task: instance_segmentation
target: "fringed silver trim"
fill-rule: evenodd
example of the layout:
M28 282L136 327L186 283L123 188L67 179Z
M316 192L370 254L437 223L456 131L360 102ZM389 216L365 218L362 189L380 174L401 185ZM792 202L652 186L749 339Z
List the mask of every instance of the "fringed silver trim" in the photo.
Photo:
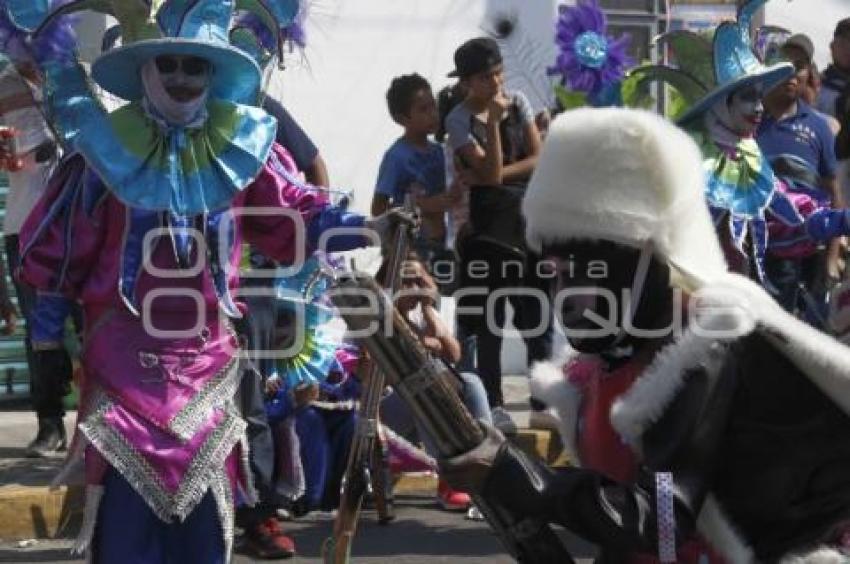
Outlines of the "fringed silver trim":
M204 387L170 420L168 426L169 430L185 441L189 441L207 420L212 409L223 405L234 397L239 381L238 359L234 355Z
M172 505L170 496L162 485L158 475L145 459L139 455L130 443L107 423L102 420L102 416L97 416L89 419L80 425L80 429L91 443L117 472L122 475L133 488L146 502L155 514L164 522L171 522Z
M171 513L182 521L191 513L204 496L209 487L209 483L213 476L220 472L224 467L226 459L245 432L247 425L239 416L228 410L224 420L212 433L199 450L183 478L180 487L174 497Z
M127 481L162 521L171 522L175 517L182 521L189 515L206 493L212 475L224 467L225 460L245 431L246 425L234 412L226 411L224 419L201 446L183 477L178 490L172 497L163 485L158 475L150 465L123 436L103 420L103 415L112 405L108 399L97 408L97 413L80 425L80 429L104 457Z
M245 503L252 507L258 503L259 499L259 495L256 489L253 477L253 473L250 466L250 449L247 434L243 433L239 440L240 450L241 473L244 481L243 488L243 494L245 498Z
M225 472L215 472L210 481L210 490L216 503L221 526L224 545L225 557L225 564L229 564L232 556L234 532L234 500L230 482Z
M81 555L88 552L92 543L96 527L98 510L104 494L104 487L99 485L90 485L86 487L86 498L82 523L80 531L71 549L71 553L75 555Z

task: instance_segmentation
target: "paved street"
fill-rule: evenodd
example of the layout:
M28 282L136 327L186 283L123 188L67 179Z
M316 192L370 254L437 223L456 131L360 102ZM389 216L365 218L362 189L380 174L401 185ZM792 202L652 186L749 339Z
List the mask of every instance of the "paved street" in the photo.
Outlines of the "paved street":
M506 556L499 542L484 523L465 520L461 514L443 512L434 505L429 498L406 498L399 501L397 520L387 527L379 526L371 512L364 513L354 546L354 563L359 564L424 564L447 563L472 564L508 564L514 561ZM286 523L284 528L295 537L299 555L287 562L294 564L321 564L320 547L331 528L330 518L324 515L308 517L295 523ZM69 541L38 541L34 546L24 549L18 548L16 543L0 543L0 562L7 563L54 562L61 563L84 562L69 558L68 551ZM574 541L569 544L580 564L589 564L593 549L584 543ZM255 562L248 557L237 555L233 562L240 564Z

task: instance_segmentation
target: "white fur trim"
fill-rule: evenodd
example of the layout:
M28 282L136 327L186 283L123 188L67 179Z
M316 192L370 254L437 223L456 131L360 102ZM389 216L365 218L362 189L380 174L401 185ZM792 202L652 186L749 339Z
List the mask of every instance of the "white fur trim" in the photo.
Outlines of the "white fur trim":
M847 564L850 559L836 550L828 548L821 548L805 554L799 554L783 558L779 564Z
M530 380L530 393L531 397L545 404L549 413L556 419L564 448L571 464L580 465L577 446L577 425L578 415L581 398L581 391L568 382L563 372L563 362L557 361L538 362L532 368Z
M641 248L646 241L653 240L657 255L698 281L712 280L725 273L727 268L704 199L704 176L700 149L687 134L664 118L647 111L617 108L595 109L586 108L566 112L554 120L523 202L523 212L527 221L527 238L532 247L539 248L542 243L576 239L603 239Z
M688 372L706 362L722 342L733 341L753 331L757 314L752 310L750 297L734 289L714 285L705 287L691 297L692 316L690 325L681 338L659 351L653 361L629 389L614 403L611 413L612 425L634 449L640 450L640 438L647 429L661 417L683 386Z
M713 496L709 495L703 505L697 521L697 528L705 540L730 564L748 564L754 561L753 553L731 524L717 501Z

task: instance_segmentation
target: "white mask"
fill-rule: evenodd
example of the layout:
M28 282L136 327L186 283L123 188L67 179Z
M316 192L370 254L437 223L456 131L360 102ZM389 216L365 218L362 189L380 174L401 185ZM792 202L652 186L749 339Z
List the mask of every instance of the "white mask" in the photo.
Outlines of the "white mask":
M146 98L156 111L171 125L185 126L198 119L206 105L208 96L208 89L210 76L208 71L201 74L186 74L182 66L174 72L162 73L158 67L155 60L151 59L144 64L141 71L143 86ZM186 91L198 91L203 93L190 99L182 101L176 99L168 92L175 89Z
M761 84L757 84L735 91L728 99L717 102L707 114L707 125L712 136L718 141L727 145L729 140L734 139L736 144L739 139L752 136L758 127L764 112L762 100L763 93Z

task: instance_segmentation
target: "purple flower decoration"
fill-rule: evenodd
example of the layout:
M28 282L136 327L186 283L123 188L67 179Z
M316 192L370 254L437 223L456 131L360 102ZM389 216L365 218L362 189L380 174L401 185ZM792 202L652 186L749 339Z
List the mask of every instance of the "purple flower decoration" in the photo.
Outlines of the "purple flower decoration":
M560 75L562 84L574 91L584 92L593 97L621 80L626 70L633 62L625 52L630 38L626 36L615 39L607 35L607 20L596 0L578 0L576 6L559 5L559 16L556 27L556 42L559 52L555 65L547 70L549 75Z

